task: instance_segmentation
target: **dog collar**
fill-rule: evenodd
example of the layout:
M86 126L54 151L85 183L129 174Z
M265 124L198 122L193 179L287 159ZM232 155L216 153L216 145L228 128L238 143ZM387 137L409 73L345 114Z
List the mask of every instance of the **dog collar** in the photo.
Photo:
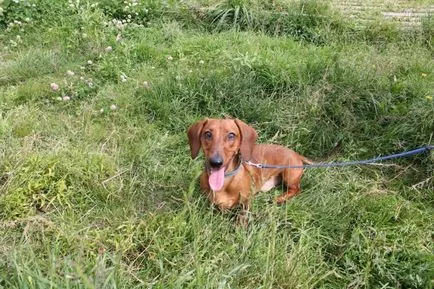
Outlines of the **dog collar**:
M240 156L238 153L238 163L236 167L236 168L231 171L226 172L225 170L224 176L225 178L230 177L231 177L237 174L241 168L242 160L241 154ZM209 166L206 162L205 166L207 171L209 172L210 170Z
M241 156L238 156L238 164L236 168L234 170L227 172L224 173L224 177L227 178L225 177L230 177L236 175L238 172L240 170L242 161Z

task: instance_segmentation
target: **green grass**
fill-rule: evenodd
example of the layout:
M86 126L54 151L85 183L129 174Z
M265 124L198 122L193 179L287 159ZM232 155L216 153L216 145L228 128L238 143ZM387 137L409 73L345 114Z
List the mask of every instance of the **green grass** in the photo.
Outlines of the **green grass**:
M431 19L425 19L422 27L408 32L382 22L363 28L322 3L311 1L250 1L187 1L143 1L136 6L104 0L96 6L84 1L72 2L42 0L1 2L0 33L0 288L432 288L434 284L433 231L434 200L433 153L371 166L307 170L302 183L303 193L280 207L270 201L282 188L257 196L253 202L250 225L246 230L235 223L236 212L223 213L212 208L199 190L197 178L202 168L201 160L190 160L185 128L203 117L237 117L251 124L259 133L260 142L273 142L288 146L313 159L321 159L339 142L342 148L332 160L355 160L402 151L433 143L434 123L434 69ZM113 17L127 21L123 24L113 21ZM49 88L55 82L60 89Z

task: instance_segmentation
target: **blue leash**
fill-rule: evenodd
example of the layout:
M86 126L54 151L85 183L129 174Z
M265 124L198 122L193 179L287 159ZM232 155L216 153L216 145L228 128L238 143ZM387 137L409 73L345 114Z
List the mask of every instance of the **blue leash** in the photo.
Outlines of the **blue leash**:
M246 164L262 169L273 168L281 169L290 168L308 168L331 167L340 167L353 165L364 164L369 164L381 161L397 158L406 157L412 155L428 152L434 148L434 146L427 146L420 148L400 153L364 160L358 161L324 163L313 164L307 165L293 165L295 166L287 165L274 165L262 164L254 163L250 161L245 161Z

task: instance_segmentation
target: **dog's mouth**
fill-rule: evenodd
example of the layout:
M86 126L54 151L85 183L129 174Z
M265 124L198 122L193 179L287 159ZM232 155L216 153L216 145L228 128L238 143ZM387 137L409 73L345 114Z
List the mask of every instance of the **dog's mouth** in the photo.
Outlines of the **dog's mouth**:
M210 168L208 180L210 188L214 191L220 191L224 184L224 180L225 168L226 167L222 166L219 168Z

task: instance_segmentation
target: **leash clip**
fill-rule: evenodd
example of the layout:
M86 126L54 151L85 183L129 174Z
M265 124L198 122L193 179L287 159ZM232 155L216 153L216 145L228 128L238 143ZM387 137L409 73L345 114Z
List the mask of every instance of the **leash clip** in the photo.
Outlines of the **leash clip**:
M262 169L263 167L263 165L262 164L254 163L249 160L249 161L244 162L248 165L253 166L257 168Z

